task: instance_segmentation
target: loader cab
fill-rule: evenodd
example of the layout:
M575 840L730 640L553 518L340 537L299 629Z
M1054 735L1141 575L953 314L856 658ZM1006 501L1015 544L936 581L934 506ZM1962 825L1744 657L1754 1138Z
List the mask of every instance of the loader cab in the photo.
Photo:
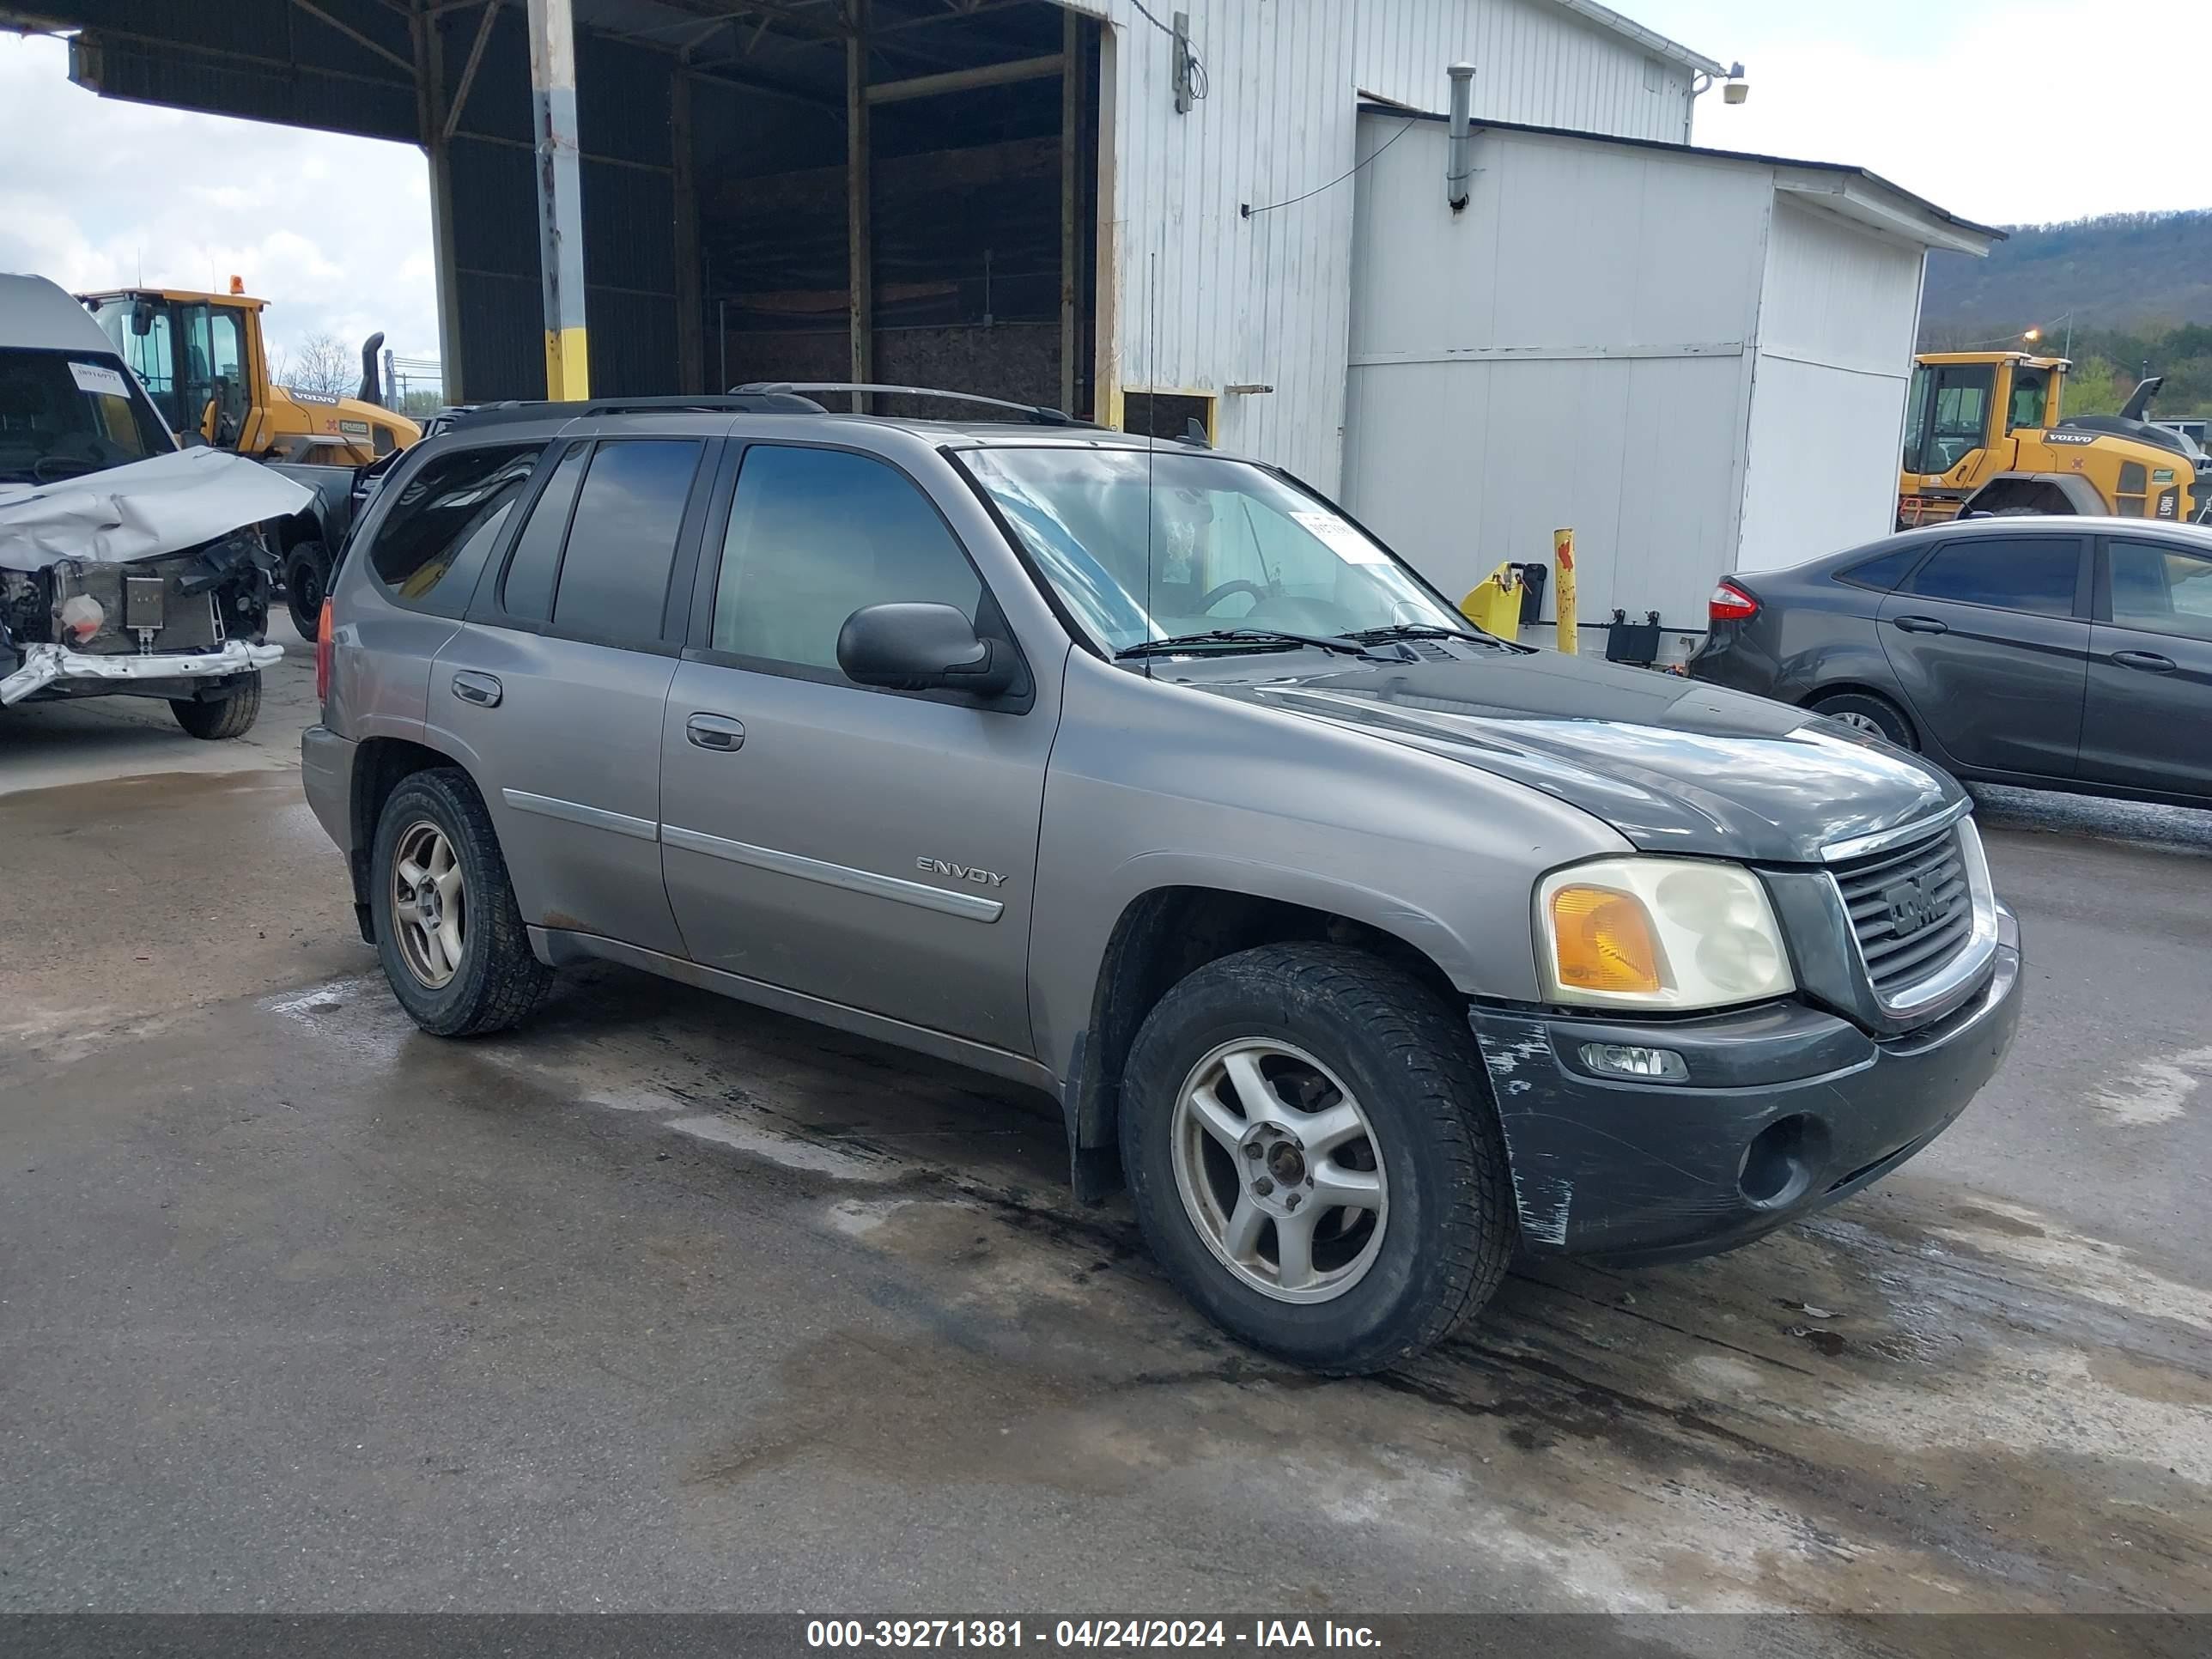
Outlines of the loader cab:
M221 448L251 451L254 447L267 366L260 360L259 300L158 290L135 290L84 296L84 303L173 429Z
M2044 430L2058 423L2066 361L2013 353L1960 353L1924 354L1917 360L1909 388L1902 459L1903 473L1929 479L1948 477L1978 452L1994 449L2017 432ZM1970 474L1990 469L1971 468Z

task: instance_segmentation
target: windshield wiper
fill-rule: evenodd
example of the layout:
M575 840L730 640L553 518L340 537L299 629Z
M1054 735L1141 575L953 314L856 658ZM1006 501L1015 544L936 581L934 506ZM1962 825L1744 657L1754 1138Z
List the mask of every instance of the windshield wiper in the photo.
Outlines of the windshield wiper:
M1353 632L1347 637L1366 643L1427 638L1458 638L1489 644L1504 643L1495 636L1473 629L1462 629L1429 623L1395 623Z
M1475 629L1425 623L1401 623L1356 631L1347 636L1356 641L1370 644L1425 639L1459 639L1510 652L1530 651L1535 648Z
M1279 648L1304 646L1356 656L1370 655L1367 646L1354 637L1312 635L1276 629L1248 628L1215 629L1144 641L1115 652L1116 660L1167 653L1189 647L1218 643Z

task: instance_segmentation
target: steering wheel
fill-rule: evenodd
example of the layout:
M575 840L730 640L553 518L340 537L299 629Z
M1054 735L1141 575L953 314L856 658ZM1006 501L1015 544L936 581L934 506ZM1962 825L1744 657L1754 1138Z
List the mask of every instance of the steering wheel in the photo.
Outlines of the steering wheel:
M1268 590L1251 581L1239 579L1224 582L1209 590L1200 601L1200 613L1210 613L1218 602L1240 592L1250 593L1257 599L1264 599L1268 597Z
M30 469L34 483L42 483L57 481L63 477L83 476L98 470L96 463L85 458L76 456L46 454L35 459ZM55 472L52 477L47 476L50 468L65 468L69 471Z

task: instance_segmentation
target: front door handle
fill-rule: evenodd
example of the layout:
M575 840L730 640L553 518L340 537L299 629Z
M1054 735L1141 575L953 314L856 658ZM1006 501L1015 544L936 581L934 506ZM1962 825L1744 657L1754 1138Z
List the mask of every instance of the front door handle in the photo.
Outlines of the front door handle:
M686 721L687 739L695 746L720 752L731 752L741 748L744 739L744 729L741 722L729 717L707 713L694 713Z
M1947 623L1937 618L1914 615L1904 615L1893 618L1893 624L1902 631L1937 635L1947 634L1949 630Z
M2161 674L2175 672L2178 665L2173 659L2161 654L2145 651L2126 650L2113 653L2112 659L2117 665L2131 669Z
M499 706L503 692L501 683L495 676L473 671L461 671L454 674L452 683L453 694L463 701L486 708Z

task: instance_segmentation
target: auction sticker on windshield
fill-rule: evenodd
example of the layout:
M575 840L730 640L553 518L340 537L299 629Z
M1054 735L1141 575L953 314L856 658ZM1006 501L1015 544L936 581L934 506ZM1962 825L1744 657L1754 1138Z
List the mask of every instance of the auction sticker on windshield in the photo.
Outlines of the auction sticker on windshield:
M128 396L128 387L122 373L100 365L87 364L71 361L69 367L73 380L81 391L96 394L120 397Z
M1348 562L1366 565L1388 564L1388 556L1352 525L1334 515L1319 511L1304 510L1291 513L1291 519Z

